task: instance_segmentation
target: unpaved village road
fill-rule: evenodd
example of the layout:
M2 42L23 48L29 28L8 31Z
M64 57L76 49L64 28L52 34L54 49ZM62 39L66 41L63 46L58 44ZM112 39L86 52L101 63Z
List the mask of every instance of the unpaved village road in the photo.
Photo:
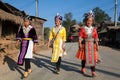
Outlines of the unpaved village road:
M27 78L21 79L22 76L24 71L24 67L16 65L16 61L9 57L6 57L6 61L4 65L2 66L0 66L0 80L120 80L120 51L115 49L103 46L100 46L100 50L99 52L101 56L102 60L102 62L101 63L97 65L96 69L97 77L91 77L91 72L88 66L87 69L86 67L87 71L86 75L82 75L80 69L81 71L81 64L80 60L76 59L75 56L78 49L78 47L77 43L67 43L66 48L67 46L67 52L68 54L62 58L61 71L59 75L55 74L55 68L54 70L55 65L54 64L50 62L51 56L51 50L44 51L40 51L37 55L34 55L34 57L31 64L32 64L32 72Z

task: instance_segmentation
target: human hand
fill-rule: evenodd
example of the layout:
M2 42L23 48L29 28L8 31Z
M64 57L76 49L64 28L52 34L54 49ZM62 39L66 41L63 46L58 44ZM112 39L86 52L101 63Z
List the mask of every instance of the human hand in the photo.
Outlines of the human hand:
M47 43L47 48L50 49L50 42Z
M99 51L99 46L96 46L96 50Z
M79 44L79 49L82 50L82 44Z
M33 50L33 51L36 55L37 51L37 47L38 46L34 45Z
M65 44L62 44L62 48L64 52L65 50Z
M15 46L17 49L20 45L20 41L18 40L15 45Z

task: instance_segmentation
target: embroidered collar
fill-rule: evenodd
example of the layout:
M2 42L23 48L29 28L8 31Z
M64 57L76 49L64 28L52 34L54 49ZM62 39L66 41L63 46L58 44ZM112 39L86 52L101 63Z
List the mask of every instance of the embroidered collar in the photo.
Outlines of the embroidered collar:
M90 29L88 30L93 29L93 26L88 27L86 26L85 25L85 29Z
M28 32L32 29L30 28L34 28L30 25L27 27L23 26L23 30L24 34L28 34Z
M55 28L61 28L63 26L61 25L57 26L59 27L55 26Z
M92 26L90 27L84 26L86 27L84 27L87 34L91 34L93 31L93 27Z
M59 30L60 28L61 30L62 25L59 25L59 27L55 26L54 29L56 34Z

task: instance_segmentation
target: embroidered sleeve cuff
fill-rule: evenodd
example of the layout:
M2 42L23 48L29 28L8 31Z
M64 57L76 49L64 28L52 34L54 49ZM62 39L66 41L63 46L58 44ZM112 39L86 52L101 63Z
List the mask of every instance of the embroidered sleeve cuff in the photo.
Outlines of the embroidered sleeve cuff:
M18 37L17 40L23 41L22 40L22 39Z
M34 43L38 43L38 40L34 40Z

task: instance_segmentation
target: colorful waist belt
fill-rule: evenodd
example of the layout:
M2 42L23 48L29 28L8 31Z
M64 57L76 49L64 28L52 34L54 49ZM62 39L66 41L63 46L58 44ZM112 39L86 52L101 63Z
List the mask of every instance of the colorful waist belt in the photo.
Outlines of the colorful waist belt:
M22 38L22 40L32 40L32 38Z

